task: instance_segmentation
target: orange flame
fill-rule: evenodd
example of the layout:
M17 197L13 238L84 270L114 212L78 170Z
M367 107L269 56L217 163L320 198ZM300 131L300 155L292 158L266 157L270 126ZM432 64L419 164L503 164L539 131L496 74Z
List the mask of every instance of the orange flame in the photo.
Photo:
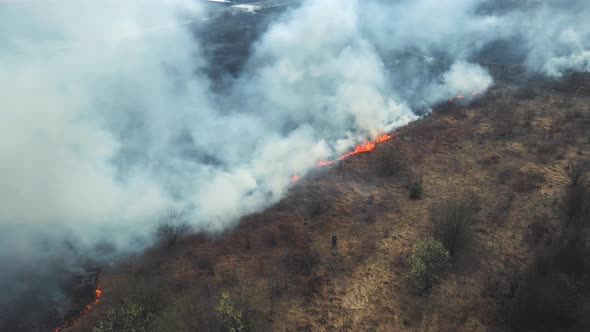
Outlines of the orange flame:
M354 150L345 154L341 155L337 160L331 160L325 161L321 160L316 163L316 167L321 167L330 165L334 164L338 160L342 160L354 155L366 152L372 151L378 143L382 143L390 139L391 139L392 135L386 134L380 134L375 140L371 141L366 141L362 144L357 144ZM296 182L299 178L299 176L296 172L290 180L291 183Z
M357 144L354 150L343 155L337 159L341 160L345 159L353 155L359 154L360 153L372 151L375 147L375 142L371 141L364 141L366 142L361 145L362 144Z
M318 161L316 165L317 167L321 167L331 165L335 163L335 160L331 160L327 161Z
M390 139L392 135L384 134L380 134L375 140L371 141L365 141L362 145L358 144L357 144L355 149L354 150L343 155L337 159L342 160L354 155L361 153L368 152L373 150L377 144L382 143Z
M66 328L70 327L76 324L81 318L89 313L100 301L102 294L102 290L100 289L101 285L99 280L96 285L96 289L94 291L94 297L93 301L87 304L80 312L77 317L75 317L63 323L58 327L54 328L54 332L59 332Z
M461 94L460 94L455 97L453 97L449 98L449 102L453 103L456 99L461 100L465 98L465 95ZM471 94L472 97L474 97L478 95L479 94L475 91L474 90Z

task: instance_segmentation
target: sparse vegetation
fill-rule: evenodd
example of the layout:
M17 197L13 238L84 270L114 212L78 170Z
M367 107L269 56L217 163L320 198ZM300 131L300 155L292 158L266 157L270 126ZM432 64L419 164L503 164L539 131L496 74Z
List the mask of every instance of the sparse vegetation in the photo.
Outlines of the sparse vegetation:
M523 114L523 123L525 127L532 127L534 119L536 118L536 112L532 111L525 111Z
M510 137L514 133L514 129L518 123L518 119L517 115L515 111L515 103L511 98L503 97L498 100L493 107L492 111L492 124L493 134L497 137Z
M411 255L408 260L410 274L417 288L423 290L429 289L434 281L439 277L440 272L450 264L451 260L449 253L442 243L434 239L425 239L423 240L419 240L414 246Z
M156 232L157 237L161 243L168 246L172 246L176 244L181 238L189 233L190 229L189 223L185 221L182 213L177 211L168 211L170 212L166 215L158 226Z
M158 226L157 233L158 237L160 241L168 246L172 246L176 244L183 236L187 234L190 229L189 225L185 223L176 225L168 224L162 224Z
M513 188L516 192L521 193L531 192L538 189L541 184L545 181L544 175L540 173L536 172L518 172L517 176L513 182Z
M219 301L216 307L216 310L219 314L221 318L222 331L233 332L239 332L246 331L246 325L244 319L244 313L236 307L230 297L229 292L223 292Z
M515 330L526 331L555 331L563 329L567 330L571 323L572 307L568 298L574 294L568 294L567 285L555 275L545 275L531 274L523 281L515 295L511 316L511 324Z
M198 285L198 286L185 292L180 298L173 303L169 305L154 319L154 323L150 326L152 331L165 332L190 331L220 331L221 325L219 315L215 309L215 304L210 289L205 285Z
M434 228L434 238L444 245L451 256L455 256L469 245L473 235L471 227L473 212L466 201L456 201L452 200L444 203L431 209L431 218Z
M215 270L214 265L212 259L208 256L202 256L204 257L199 257L197 265L200 270L205 271L210 275L215 275Z
M508 111L514 113L515 129L503 131L494 124L496 107L485 113L495 96L482 96L479 106L455 106L451 111L434 111L423 119L399 130L398 140L380 146L372 153L346 159L344 177L336 164L331 172L327 167L291 189L283 200L269 210L244 217L233 231L219 236L182 235L172 250L160 245L152 249L148 257L137 256L122 268L130 272L104 275L105 299L87 322L94 323L93 316L104 322L106 306L120 304L112 299L128 297L152 314L149 331L268 331L331 329L361 331L376 326L387 326L381 314L391 308L402 308L388 330L426 329L455 331L475 329L499 331L588 330L590 319L584 325L590 291L590 253L587 247L590 198L589 188L581 166L589 158L589 144L578 125L590 117L581 99L575 99L583 115L573 122L563 121L564 115L556 116L555 95L540 93ZM380 166L382 152L400 153L412 167L390 172ZM365 310L351 311L345 306L383 290L383 285L394 285L396 291L386 290L387 300L378 299ZM167 284L148 282L140 290L134 291L136 274L150 280L161 275ZM565 170L561 156L578 160ZM331 234L338 235L337 249L331 249ZM554 136L548 136L547 128L554 116ZM304 216L313 216L311 226L304 225ZM398 287L406 275L409 287ZM425 296L423 291L433 287L432 296ZM425 201L412 202L405 195ZM131 282L118 284L124 278L131 278ZM238 278L234 272L239 268L243 271ZM383 175L395 175L383 182ZM418 241L425 234L433 238ZM221 312L217 310L221 302L225 303ZM399 150L390 148L398 143Z
M379 172L385 176L393 176L398 174L406 165L405 159L399 151L395 149L389 149L383 151L378 158L377 164L377 168Z
M524 193L531 192L538 189L541 184L545 181L544 175L540 173L533 171L529 171L529 172L522 170L504 169L498 173L498 179L500 183L510 185L513 190L518 193Z
M421 180L415 180L410 182L409 189L409 195L410 199L414 200L418 200L422 198L424 190L423 185Z
M313 217L317 217L319 216L328 210L328 204L326 200L322 197L318 197L312 200L311 200L306 203L305 208L307 215L313 218Z
M577 185L573 186L567 186L564 201L565 199L565 204L566 222L567 224L578 221L587 216L590 211L590 195L587 188L585 186L578 183Z
M568 178L570 182L570 186L576 186L580 183L584 181L585 169L581 162L577 161L579 162L570 162L567 167L566 169Z
M549 232L548 223L547 219L540 217L536 217L533 222L529 225L531 233L530 233L532 245L535 246L541 243L545 239Z
M93 328L93 332L140 332L149 331L149 327L153 316L145 307L140 304L133 302L130 298L125 298L122 304L118 305L112 305L105 310L104 318L97 323L97 325Z
M565 203L566 220L560 232L556 233L553 237L552 245L541 249L519 285L512 303L510 314L510 321L514 330L534 330L545 331L568 330L585 330L580 326L587 326L588 322L582 313L586 311L587 304L582 297L576 297L577 293L590 291L590 285L587 276L590 271L590 249L587 245L588 223L583 221L588 220L588 190L579 182L577 170L575 174L567 173L570 177L570 183L567 187L564 199Z
M519 286L512 304L511 322L515 330L541 330L545 331L568 330L581 319L574 316L583 304L575 294L579 292L578 287L585 287L586 289L590 286L584 276L590 271L589 251L585 244L585 230L578 225L567 227L551 247L541 250Z
M519 99L528 100L530 100L536 97L537 95L537 93L535 89L530 87L522 87L524 88L520 88L515 94L515 97Z

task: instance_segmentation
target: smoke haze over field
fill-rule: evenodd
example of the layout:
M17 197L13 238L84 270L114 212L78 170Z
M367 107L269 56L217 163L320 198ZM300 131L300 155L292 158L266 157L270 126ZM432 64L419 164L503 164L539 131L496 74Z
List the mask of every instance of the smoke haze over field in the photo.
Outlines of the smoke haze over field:
M123 253L145 247L157 218L170 209L184 210L195 229L216 232L230 227L239 217L278 201L286 191L293 173L306 174L318 161L344 152L356 143L415 120L418 105L432 106L460 93L485 92L493 82L486 69L477 64L476 58L490 43L507 40L528 70L555 76L569 70L590 70L590 4L586 1L549 1L522 5L505 11L482 10L487 2L472 0L436 1L430 0L400 1L308 0L282 14L256 39L241 71L217 91L204 69L214 64L204 55L206 28L192 29L211 14L197 1L178 0L124 1L0 1L0 131L3 135L0 144L0 260L5 268L0 271L0 287L14 291L4 297L8 302L28 288L32 280L21 276L45 275L47 261L65 258L63 241L67 239L84 254L91 254L95 245L107 242ZM73 270L78 261L77 256L70 261Z

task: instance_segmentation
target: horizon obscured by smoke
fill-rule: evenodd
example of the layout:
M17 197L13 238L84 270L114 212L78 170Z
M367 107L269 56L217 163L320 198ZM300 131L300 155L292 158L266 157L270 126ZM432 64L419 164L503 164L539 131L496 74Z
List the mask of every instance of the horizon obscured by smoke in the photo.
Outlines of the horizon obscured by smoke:
M46 275L54 259L69 260L68 269L75 270L84 256L99 260L145 248L159 218L171 209L183 211L197 231L220 232L232 226L241 217L277 202L287 191L292 174L304 175L319 161L345 152L357 143L409 123L429 108L458 94L483 93L494 83L490 74L476 60L496 42L506 42L511 48L492 52L514 54L513 59L533 72L556 76L568 71L590 70L590 3L583 1L521 1L511 7L495 10L490 1L468 0L439 1L427 0L305 0L273 18L272 23L256 37L238 74L223 73L224 89L214 89L216 82L204 72L217 60L205 56L209 12L200 1L175 0L129 1L6 1L0 1L0 132L4 133L0 146L0 196L3 204L0 219L0 286L8 290L4 302L25 293L32 281L27 275ZM106 244L113 248L109 255L95 252L96 246ZM71 243L77 254L66 253L63 243Z

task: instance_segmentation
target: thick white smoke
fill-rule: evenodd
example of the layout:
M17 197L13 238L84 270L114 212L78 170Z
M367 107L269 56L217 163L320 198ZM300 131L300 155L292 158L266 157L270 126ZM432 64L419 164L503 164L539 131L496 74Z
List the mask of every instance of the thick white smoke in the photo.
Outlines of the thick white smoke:
M0 2L0 197L4 206L0 212L0 258L8 267L39 260L38 234L46 234L51 242L68 233L86 248L105 240L122 249L140 249L159 215L168 208L184 210L197 230L221 231L241 217L279 200L288 188L291 174L308 172L318 160L340 154L359 141L403 125L417 118L413 111L414 105L432 105L460 93L484 93L492 83L491 76L477 62L476 55L493 41L506 40L523 55L525 66L555 76L567 70L589 70L590 30L585 18L590 16L590 3L583 1L553 1L501 11L482 10L486 2L475 0L436 1L432 0L308 0L280 17L259 37L244 68L222 93L211 89L213 82L201 72L210 65L202 54L201 37L190 27L208 16L196 0L4 1ZM4 285L12 271L4 268L0 281Z

